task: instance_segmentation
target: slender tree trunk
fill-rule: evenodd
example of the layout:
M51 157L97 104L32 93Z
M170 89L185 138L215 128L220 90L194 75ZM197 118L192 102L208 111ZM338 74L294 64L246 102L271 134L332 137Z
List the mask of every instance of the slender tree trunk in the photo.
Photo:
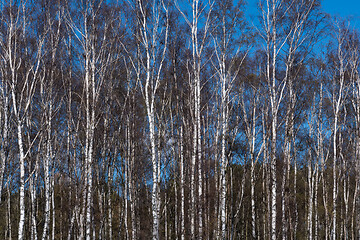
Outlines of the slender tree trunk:
M51 187L50 180L50 171L49 164L51 161L52 156L51 137L51 133L52 129L51 124L52 106L51 102L50 102L47 113L46 128L47 132L46 145L46 154L44 158L44 167L45 189L45 215L44 226L42 236L42 240L45 240L48 236L48 232L50 220L50 191L51 193L50 185Z
M316 170L315 177L315 182L314 197L314 201L315 217L314 215L315 220L314 229L315 227L314 238L316 240L320 239L319 238L319 227L320 229L319 222L319 217L318 200L318 188L320 183L319 176L319 165L318 161L316 161L316 165L315 172Z
M308 220L307 218L308 226L308 239L311 240L313 239L313 198L313 188L314 183L311 162L311 152L309 158L310 159L307 164L308 164L307 169L308 167L308 190L309 188L308 197Z
M55 184L54 175L55 177L54 171L54 167L53 167L51 176L51 201L52 207L51 205L52 215L52 229L51 234L52 232L51 239L54 240L55 240L56 224L56 216L55 199Z
M33 240L37 240L37 229L36 212L36 203L37 199L36 194L36 188L35 184L36 180L36 177L31 177L29 180L29 188L31 199L31 239ZM37 170L33 170L35 171L37 172ZM37 173L35 174L37 175Z
M332 239L335 240L336 238L336 226L337 220L336 222L337 216L337 173L336 169L337 159L337 127L338 129L337 122L337 113L335 116L334 124L333 143L333 155L334 153L333 160L333 184L332 201L333 207L332 214L332 231L331 236L332 234Z
M19 201L20 211L19 223L18 234L18 238L19 240L23 240L24 238L25 213L25 158L23 146L22 130L23 124L19 117L17 108L16 97L14 90L15 86L13 86L12 91L13 106L15 115L17 119L17 132L18 142L19 154L20 176L20 190L19 197L20 197ZM15 69L13 69L12 74L12 83L15 84Z
M223 75L221 78L222 81L221 86L221 100L222 98L221 107L222 110L221 115L221 125L222 129L221 138L221 143L220 178L220 208L219 206L221 223L220 234L220 239L226 239L226 202L227 198L226 197L227 193L226 191L227 187L226 174L227 164L226 147L227 141L226 143L226 138L228 131L228 119L227 92L228 91L227 86L227 77ZM225 74L225 61L223 61L223 68L221 69Z
M5 167L6 169L7 157L5 151L8 146L8 131L9 133L8 125L9 127L8 119L9 103L9 99L7 85L8 84L5 80L4 72L3 74L2 72L1 76L3 80L1 81L2 87L1 86L2 104L1 122L2 124L2 134L0 152L1 161L0 172L0 201L1 203L1 198L3 191L3 186Z
M129 189L129 164L131 155L130 144L130 135L129 137L130 130L129 121L127 118L126 140L127 138L127 150L126 148L127 153L127 157L125 158L124 167L124 218L125 234L125 238L126 240L130 239L129 236L128 217L128 205L129 199L128 201Z
M184 163L184 147L183 128L181 124L180 131L180 174L181 202L181 229L180 227L181 235L181 240L184 240L185 238L185 193L184 189L185 185Z
M7 230L8 234L7 235L9 240L13 239L12 238L12 228L11 211L11 194L9 185L7 185Z

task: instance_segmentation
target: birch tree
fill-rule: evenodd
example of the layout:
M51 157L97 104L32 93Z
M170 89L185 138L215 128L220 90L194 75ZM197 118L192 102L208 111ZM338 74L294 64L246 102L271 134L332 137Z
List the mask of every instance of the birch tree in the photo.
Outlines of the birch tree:
M40 80L40 94L42 101L42 107L45 118L44 123L46 131L43 138L45 142L45 149L43 159L45 191L45 217L43 230L41 235L43 240L49 236L50 210L51 198L50 200L51 191L54 195L53 185L51 188L51 177L51 173L50 169L54 155L53 152L53 130L52 119L55 111L57 111L54 102L56 101L54 92L53 92L56 75L55 71L56 61L58 61L59 44L61 39L61 34L62 16L63 12L60 8L60 5L55 5L55 16L51 16L52 12L51 6L47 5L45 13L45 29L49 43L47 49L50 60L50 64L47 65L48 69L44 69L43 77Z
M282 229L283 239L286 239L289 232L293 224L288 213L292 212L289 208L290 195L289 191L284 191L285 188L289 189L290 177L290 169L292 163L296 168L296 153L294 141L295 137L295 123L297 119L295 117L295 111L300 111L297 102L299 92L298 88L303 67L310 57L310 53L319 36L322 34L321 30L324 16L318 11L319 2L315 0L302 0L300 1L292 1L285 3L286 10L287 14L285 24L286 41L284 45L284 56L282 57L285 67L284 80L287 85L287 103L284 128L284 157L285 166L283 169L283 173L281 187L281 191L282 201L281 206L282 218L285 223Z
M359 70L360 58L358 46L358 34L353 32L353 37L350 41L350 48L351 54L350 52L349 62L351 74L352 94L352 98L351 100L354 111L355 129L356 134L355 139L355 147L354 151L355 159L358 159L360 152L359 138L360 116L360 81ZM358 209L360 202L359 192L360 188L359 175L360 177L360 162L356 161L355 165L356 173L356 187L354 193L353 209L352 226L352 233L351 237L355 239L355 235L360 236L360 228L355 226L359 226L360 221L360 217ZM357 215L356 220L354 215Z
M277 176L276 172L277 152L277 140L278 116L280 105L284 97L284 92L286 84L286 79L280 79L277 75L279 63L279 53L284 45L286 40L279 31L279 27L284 16L284 2L281 0L268 0L266 1L261 1L259 5L261 13L261 22L263 29L263 33L260 34L265 43L265 52L266 56L265 71L265 77L268 89L271 121L271 138L269 162L270 166L270 198L271 205L269 210L270 214L270 221L271 225L270 229L271 239L275 240L277 237L276 231L277 211L278 206L277 201Z
M245 32L246 31L242 16L242 2L240 2L235 7L231 1L224 1L215 4L213 13L216 18L216 26L213 33L213 37L215 52L215 57L214 66L216 70L217 77L219 84L219 89L221 102L219 104L219 111L220 119L219 123L221 140L220 141L220 158L219 162L220 170L220 176L219 197L220 201L219 206L219 213L218 217L219 221L218 239L226 239L226 229L227 179L226 170L227 172L229 158L228 154L227 138L229 135L229 123L228 123L230 115L230 102L233 101L231 94L234 80L236 79L243 60L246 56L247 52L246 42L244 40L244 35L247 33L241 33L240 37L235 37L235 33L238 28ZM240 56L241 51L245 52ZM236 61L239 57L241 60ZM235 47L231 46L239 45Z
M29 119L26 120L32 101L40 69L43 47L44 37L40 35L33 46L29 45L27 41L33 32L33 28L29 27L29 22L31 15L27 15L28 6L26 2L22 1L18 2L9 1L7 6L9 10L7 18L3 18L3 24L7 27L6 36L6 41L3 45L4 48L2 58L8 72L6 79L9 85L9 94L11 98L12 117L14 118L16 123L18 156L20 173L19 194L19 206L20 210L18 230L18 239L24 239L26 235L24 231L25 220L25 162L28 155L31 150L31 144L26 147L24 137L26 133L26 125L29 124ZM31 143L35 140L32 137Z
M169 8L168 4L163 1L155 1L151 3L141 0L137 0L129 3L135 18L136 27L132 33L136 39L136 45L137 47L135 55L131 55L125 44L123 44L127 53L126 57L129 57L133 68L136 74L139 85L145 102L148 125L152 171L152 188L151 199L152 221L152 239L159 239L160 211L160 194L161 160L159 155L158 142L159 135L156 115L157 111L156 106L156 101L163 72L168 44L168 26L169 16L168 14Z
M98 106L99 98L104 80L104 76L102 73L106 68L109 56L104 57L105 52L103 52L107 39L106 33L102 35L98 36L99 18L100 10L104 3L93 1L81 2L80 9L80 15L79 19L72 19L70 10L67 17L68 21L68 25L71 29L73 35L77 40L81 48L82 58L83 82L83 93L81 101L84 107L83 112L85 121L84 128L85 137L84 152L85 159L84 168L85 171L84 176L86 189L83 193L84 198L82 203L86 203L84 210L85 219L86 239L91 239L92 234L90 230L96 231L92 228L93 214L92 210L93 206L93 175L94 171L93 165L95 164L94 159L94 139L97 117L96 110ZM107 30L105 22L105 31Z
M0 11L0 200L0 239L123 239L161 238L170 239L235 239L239 238L270 239L295 239L305 237L309 239L356 239L360 234L358 224L360 218L359 145L360 108L358 35L346 22L333 18L327 18L333 25L330 31L318 0L259 0L260 19L252 24L258 35L253 35L247 30L244 2L201 0L182 1L144 0L114 1L40 1L9 0L1 2Z
M339 185L338 181L339 171L337 167L339 164L339 148L339 139L338 135L340 120L340 115L344 105L344 99L346 95L347 88L345 76L345 72L347 68L347 53L344 48L346 43L345 40L348 32L348 28L343 28L338 24L335 35L336 37L337 47L335 55L336 60L334 67L335 67L336 75L329 78L332 80L331 99L333 114L332 137L333 156L332 167L333 172L332 189L332 218L331 239L337 239L337 206L339 190Z
M191 89L193 96L192 102L193 120L193 131L191 165L190 184L190 192L191 206L190 221L191 237L202 239L203 233L203 216L201 200L203 195L202 156L201 137L201 90L202 86L201 81L201 69L203 65L203 60L202 60L209 35L211 20L210 16L212 11L214 2L212 1L206 1L194 0L189 3L191 5L189 17L179 5L177 1L175 1L177 8L183 17L191 33L191 40L190 44L191 54L191 59L189 59L188 72ZM195 170L197 168L198 181L197 196L196 195ZM196 197L200 205L196 208ZM194 228L198 225L198 229Z
M1 64L0 72L1 82L1 108L0 119L1 125L0 132L2 137L1 139L0 156L1 160L0 173L0 195L1 197L3 192L4 186L4 176L6 168L8 156L7 151L9 147L8 143L10 138L9 139L10 131L9 133L10 127L9 120L10 108L9 87L9 83L7 80L7 65ZM6 40L7 42L6 36L2 35L0 39L0 45L2 49L6 49ZM1 15L2 17L0 21L3 23L6 22L5 16ZM1 51L1 59L4 59L5 56L3 51ZM4 8L0 8L2 12Z

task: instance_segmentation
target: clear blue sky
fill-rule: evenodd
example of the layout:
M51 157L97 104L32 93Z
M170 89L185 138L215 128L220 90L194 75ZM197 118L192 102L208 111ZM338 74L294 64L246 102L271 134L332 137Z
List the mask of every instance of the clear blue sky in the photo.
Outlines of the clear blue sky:
M338 16L344 18L349 18L351 25L352 25L360 31L360 0L322 0L322 7L324 11L333 15Z
M322 3L321 3L323 11L330 14L344 18L350 17L351 18L351 22L360 32L360 0L322 0ZM247 0L247 7L248 15L253 16L257 14L256 12L256 8L258 0Z
M332 14L338 15L342 17L352 16L360 18L360 1L358 0L322 0L322 5L324 10L329 13Z

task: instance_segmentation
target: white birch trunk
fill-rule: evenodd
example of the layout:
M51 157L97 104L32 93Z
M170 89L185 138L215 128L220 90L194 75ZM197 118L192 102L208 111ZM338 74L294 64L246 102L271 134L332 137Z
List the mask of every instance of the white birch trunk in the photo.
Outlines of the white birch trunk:
M277 50L277 34L276 30L277 24L277 8L278 2L274 0L270 1L267 1L265 8L263 11L263 20L265 29L266 49L267 58L266 67L266 80L268 85L268 89L270 101L271 123L271 147L269 165L270 163L270 210L269 208L270 216L270 232L272 240L276 240L277 237L276 232L277 206L276 198L277 196L276 154L277 132L277 110L280 102L278 97L276 73L278 48Z
M339 83L339 89L336 93L334 88L333 97L334 120L333 131L333 140L332 138L333 144L333 177L332 202L333 206L332 213L332 229L331 236L333 240L335 240L337 235L336 228L337 230L337 205L338 187L337 176L338 178L337 169L337 161L338 163L337 157L338 153L337 152L338 149L337 140L339 114L342 105L343 97L343 91L345 76L344 77L345 71L344 58L342 48L343 41L342 36L338 35L338 46L339 70L339 76L340 74Z
M44 166L45 198L45 211L44 216L45 214L44 226L42 236L42 240L46 240L48 236L48 232L50 220L50 195L51 191L50 186L51 188L50 179L50 169L49 165L51 161L52 157L51 135L52 128L51 126L52 104L50 99L50 101L47 113L46 128L47 136L46 141L47 139L46 146L46 155L44 158Z
M7 157L5 153L5 150L8 146L8 136L9 128L8 130L9 122L8 124L9 99L7 85L3 72L1 77L4 79L1 81L2 87L1 86L2 103L2 111L1 115L2 125L2 140L0 150L1 163L0 170L0 198L1 198L3 191L3 184L5 168L6 168Z
M125 239L128 240L129 238L128 218L128 205L129 181L129 158L129 150L130 146L128 145L127 149L128 153L127 155L128 155L127 159L125 159L124 168L124 217L125 235ZM129 139L128 135L130 130L128 128L127 130L127 134L126 138ZM129 140L128 143L129 145Z
M131 144L131 153L130 172L129 177L130 177L129 181L129 185L130 193L129 191L130 203L131 216L132 236L132 240L138 239L137 238L137 226L136 219L137 221L136 208L136 196L135 181L133 173L134 169L135 155L135 146L134 148L132 141ZM134 122L133 124L133 129L135 129Z
M307 164L308 164L308 186L309 190L308 197L308 220L307 218L308 226L308 239L311 240L313 239L313 231L312 233L313 227L313 221L312 223L313 217L313 182L314 184L311 162L311 155L310 153L309 159L310 159Z
M146 9L141 0L137 0L137 8L140 12L140 16L138 22L140 28L139 34L140 34L139 38L144 48L144 72L145 76L144 83L141 83L141 87L145 102L149 133L151 162L152 164L152 191L151 195L152 227L152 240L159 240L160 210L160 180L161 162L157 147L158 138L158 134L156 130L156 121L155 116L156 112L155 105L155 99L159 86L162 69L167 49L168 31L168 18L167 5L162 1L154 1L151 11L152 11L152 19L149 20L149 18L146 13ZM165 17L164 23L165 27L160 30L160 18ZM164 43L164 45L158 49L160 36ZM165 33L162 37L161 33L162 29ZM151 30L148 29L151 25Z
M16 120L16 128L17 132L19 156L20 179L19 186L19 206L20 210L19 214L18 237L19 240L23 240L24 238L25 211L25 158L23 146L22 131L23 124L19 115L19 107L17 104L17 100L15 92L17 77L16 69L18 68L16 56L13 50L16 50L12 44L15 27L14 17L11 13L10 18L10 22L8 38L8 43L7 50L8 58L11 74L11 83L10 81L11 89L11 94L12 100L13 110Z
M108 207L108 235L109 239L112 239L113 237L113 213L112 206L113 208L112 200L112 196L113 190L112 186L113 182L114 168L112 165L114 160L112 160L109 165L109 172L108 191L108 203L107 201ZM117 150L115 150L114 156L117 157Z
M333 155L334 153L333 160L333 184L332 201L333 207L332 214L333 212L332 219L332 231L331 235L333 240L337 239L336 238L336 226L337 220L336 222L337 216L337 209L336 211L337 205L337 173L336 169L337 159L337 140L336 142L337 136L337 114L336 112L334 123L333 143Z
M20 195L20 200L19 204L20 208L19 226L18 233L18 240L22 240L24 239L24 235L25 215L25 157L23 148L22 135L22 124L20 120L18 120L17 123L17 128L18 142L19 152L20 172L20 192L19 197ZM15 93L12 91L14 105L16 108L15 97Z
M9 185L7 185L7 216L7 230L8 234L7 235L9 240L13 239L12 238L12 229L11 212L11 195Z
M29 180L29 188L31 200L31 239L33 240L37 240L37 229L36 212L36 200L37 202L36 195L36 186L34 186L37 178L37 176L33 177L32 176ZM36 176L37 174L37 170L33 170L36 171Z
M192 21L191 30L192 52L192 64L193 78L192 86L194 110L193 135L193 147L191 167L190 193L191 203L191 238L193 239L197 238L195 226L200 226L196 222L196 218L201 216L197 215L196 200L198 196L196 196L196 186L199 184L195 184L195 174L196 164L199 160L197 154L198 148L197 144L199 143L198 138L199 134L198 133L199 130L198 125L198 121L200 121L199 110L199 95L198 88L200 79L198 79L197 66L197 42L197 35L198 7L199 1L195 0L192 3ZM201 174L200 169L198 169L198 176ZM200 189L198 188L198 194Z
M55 240L56 224L56 218L55 199L55 185L54 176L55 176L54 172L54 168L52 169L51 180L51 200L52 220L52 224L51 239L54 240Z
M227 125L228 113L226 105L224 101L222 105L223 110L222 115L222 126L221 151L220 173L220 212L221 224L220 239L226 239L226 170L227 166L226 145L226 140L225 138L227 134ZM223 82L224 88L223 86L222 93L222 99L226 99L225 93L226 91L225 86L225 82ZM222 80L226 81L226 79Z
M180 229L181 233L181 240L184 240L185 238L185 194L184 190L185 184L184 163L184 145L183 140L184 142L183 133L183 126L181 126L180 129L180 174L181 202L181 225Z

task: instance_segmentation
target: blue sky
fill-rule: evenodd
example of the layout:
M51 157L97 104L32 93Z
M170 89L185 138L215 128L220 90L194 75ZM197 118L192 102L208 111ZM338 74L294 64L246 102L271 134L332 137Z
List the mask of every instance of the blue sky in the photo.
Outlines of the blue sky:
M359 19L360 15L360 1L358 0L323 0L322 3L323 9L327 12L332 14L339 15L342 17L351 16L349 15L356 17L356 15Z
M324 11L330 14L344 18L346 18L350 17L351 18L351 22L360 32L360 0L322 0L322 7ZM258 0L247 0L247 7L248 15L253 16L257 13L256 8Z
M350 17L350 20L353 25L360 31L360 1L358 0L323 0L322 2L322 6L324 11L333 15L338 16L345 18Z

